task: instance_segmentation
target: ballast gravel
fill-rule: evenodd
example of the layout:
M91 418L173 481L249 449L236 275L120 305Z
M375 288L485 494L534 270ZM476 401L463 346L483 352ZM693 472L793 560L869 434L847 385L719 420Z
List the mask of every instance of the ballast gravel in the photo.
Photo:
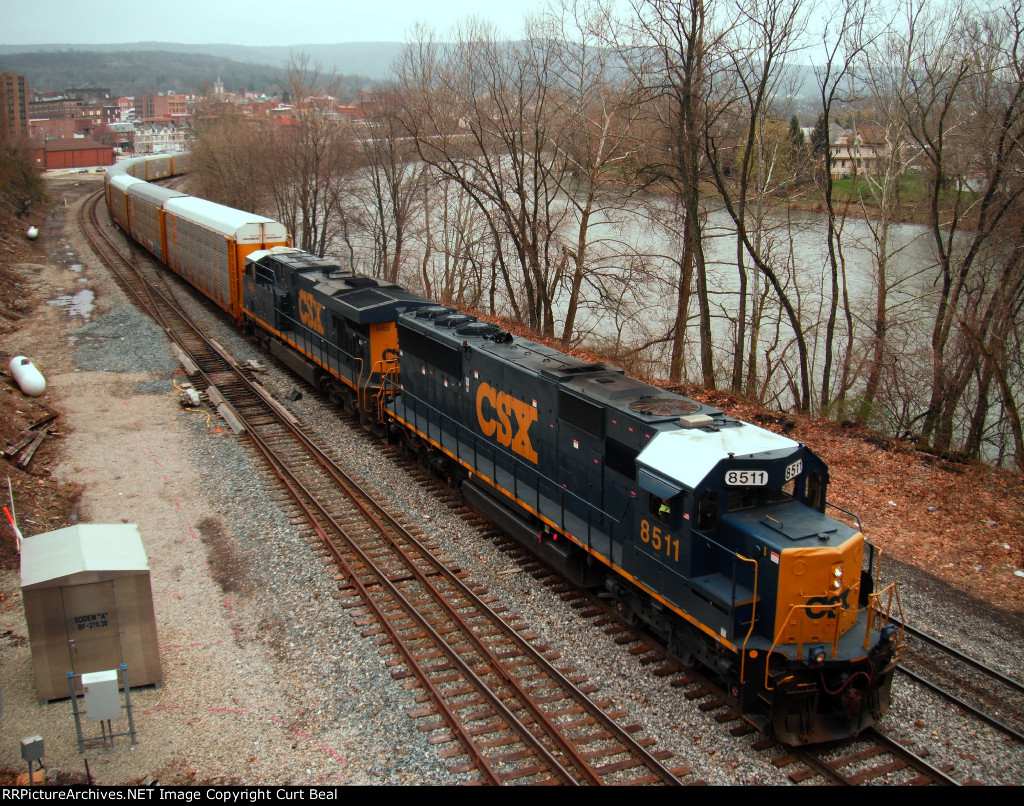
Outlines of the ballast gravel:
M284 514L249 448L209 409L182 406L182 382L162 331L131 306L75 234L53 227L45 234L60 244L58 262L29 270L32 282L52 295L83 278L95 293L96 305L87 321L53 306L40 306L29 325L51 334L37 337L35 361L48 375L50 405L62 411L66 435L59 475L85 485L79 516L84 523L138 523L150 562L164 685L131 692L139 744L117 736L111 749L94 743L79 755L69 701L37 702L16 571L0 573L7 637L0 639L0 766L23 770L18 739L36 733L44 736L49 780L85 780L85 762L95 783L130 784L156 779L165 784L459 784L473 777L450 771L444 749L409 713L419 708L415 691L394 678L375 636L366 637L337 599L333 567L322 562ZM792 782L771 761L781 749L753 750L755 736L736 737L650 669L523 568L494 541L482 537L307 387L269 360L203 302L181 293L187 307L240 363L253 359L267 367L260 380L345 467L390 498L392 511L399 513L510 611L521 616L546 644L599 688L594 697L610 700L663 749L674 753L669 765L687 768L684 783L785 785ZM1024 783L1024 749L904 679L896 678L892 710L881 726L963 780L992 784ZM911 568L889 562L883 567L899 581L906 618L1015 675L1020 675L1021 627ZM85 722L87 736L99 726Z

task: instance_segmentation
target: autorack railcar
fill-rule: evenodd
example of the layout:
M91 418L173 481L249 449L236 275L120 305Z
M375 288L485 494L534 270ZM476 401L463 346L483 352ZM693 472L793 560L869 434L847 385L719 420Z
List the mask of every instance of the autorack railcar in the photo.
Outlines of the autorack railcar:
M139 177L164 178L174 175L186 164L186 157L176 155L146 158L119 163L106 173L107 200L112 217L124 230L170 268L229 314L239 324L243 321L241 277L245 269L245 259L252 252L279 246L290 246L290 238L284 226L270 218L249 213L148 183Z

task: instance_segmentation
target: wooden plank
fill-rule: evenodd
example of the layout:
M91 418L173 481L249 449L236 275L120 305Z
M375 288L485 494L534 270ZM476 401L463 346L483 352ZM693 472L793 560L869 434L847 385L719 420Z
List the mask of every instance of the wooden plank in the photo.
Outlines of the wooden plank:
M22 469L25 469L31 461L35 453L39 446L48 434L48 430L42 430L36 437L28 447L22 452L17 461L17 466Z

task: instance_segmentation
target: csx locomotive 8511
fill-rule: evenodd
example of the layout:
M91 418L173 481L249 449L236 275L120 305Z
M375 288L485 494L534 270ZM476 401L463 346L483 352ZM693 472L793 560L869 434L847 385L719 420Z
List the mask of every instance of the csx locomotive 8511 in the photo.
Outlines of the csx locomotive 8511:
M267 221L231 210L204 207L192 225L211 231L208 249L222 276L193 283L267 343L271 351L316 387L325 390L391 441L400 442L463 493L476 508L582 586L605 588L629 622L646 624L682 661L700 661L724 679L748 719L770 724L780 741L802 744L852 736L885 714L902 636L887 620L895 589L878 590L878 553L856 528L826 515L828 468L807 446L627 376L613 366L586 363L390 284L363 277L282 244L282 234ZM168 264L190 203L154 193L144 181L111 191L119 172L108 173L108 203L115 221ZM141 238L135 216L156 222L156 232ZM239 236L258 228L264 241Z

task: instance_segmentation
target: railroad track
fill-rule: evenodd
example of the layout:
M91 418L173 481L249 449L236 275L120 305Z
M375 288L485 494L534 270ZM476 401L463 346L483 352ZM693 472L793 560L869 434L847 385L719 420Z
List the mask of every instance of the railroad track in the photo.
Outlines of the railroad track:
M194 383L202 388L237 432L244 431L260 458L291 518L305 527L317 553L337 565L341 604L349 609L366 638L378 640L396 679L419 690L420 709L412 714L434 743L449 745L443 753L453 770L485 783L626 784L677 784L689 770L665 766L668 754L653 752L639 725L622 726L612 703L592 701L584 676L557 666L558 652L534 643L535 637L515 615L503 619L484 589L432 552L331 459L215 342L209 341L172 297L146 280L103 233L97 214L100 193L82 207L81 224L98 255L136 300L170 334Z
M314 524L306 527L322 554L343 569L342 601L364 625L366 635L381 641L395 675L418 689L422 708L414 714L436 742L449 744L443 754L455 770L476 773L487 782L634 782L664 780L626 758L608 729L594 728L603 720L581 715L583 706L571 696L554 700L559 718L571 722L565 714L572 713L596 731L581 742L599 750L592 777L586 764L574 767L554 744L547 748L557 765L543 766L525 745L516 744L510 728L498 724L493 715L472 717L470 732L483 729L484 743L505 749L482 759L464 749L471 740L458 729L460 713L449 714L443 694L455 690L455 703L473 702L464 708L490 714L487 698L482 693L468 694L466 682L455 685L448 678L458 664L425 637L431 630L446 635L450 628L442 609L423 608L428 623L417 625L407 609L376 602L375 595L386 585L379 580L361 581L360 572L370 562L357 555L349 559L340 544L331 547L330 503L320 524L313 513L320 502L328 502L339 481L277 481L295 522ZM700 674L677 664L656 641L620 620L605 598L577 590L515 543L491 528L483 530L530 573L613 637L616 642L659 676L670 676L671 685L685 688L685 696L736 735L744 735L756 729L732 709L729 696ZM826 780L845 783L897 782L918 783L956 783L942 770L933 770L926 760L878 735L864 734L856 741L837 747L781 751L772 755L772 763L781 768L795 765L789 776L794 782ZM434 578L448 573L459 579L458 568L434 568L413 584L410 569L434 548L428 545L417 546L413 537L406 560L384 561L384 578L399 578L398 589L417 586L409 601L423 603ZM215 368L208 377L228 390L224 398L255 423L276 421L278 413L264 410L266 401L247 402L235 398L234 384L226 380L224 368ZM468 521L486 523L437 479L416 465L423 484L431 484L433 494L446 494L447 503ZM527 628L513 618L506 617L529 647L551 665L558 659L545 647L532 646ZM394 623L398 632L418 636L406 652L383 624ZM417 668L432 663L440 668L437 686L418 676ZM477 646L466 665L489 669L486 648ZM268 437L266 464L274 453L289 453ZM508 694L485 676L484 687L507 699ZM533 661L514 655L514 666L527 666L535 676ZM759 749L778 747L772 738L761 738L754 745ZM487 604L486 591L468 585L469 593ZM478 623L487 635L493 626L481 617L479 622L469 621L472 632ZM573 677L581 695L591 693L581 676ZM502 644L493 643L491 657L509 652ZM382 509L370 520L383 521L390 517ZM671 771L677 780L688 772L684 767ZM380 536L378 545L396 542L396 538ZM348 516L341 514L337 523L344 525ZM523 717L527 725L538 716ZM948 696L941 686L935 689Z
M904 624L904 649L899 668L900 672L955 703L958 707L1007 735L1024 742L1024 682L1005 674L985 663L972 658L954 647L914 627Z
M772 763L779 768L793 768L788 777L795 783L854 785L876 784L895 785L933 785L956 786L961 784L949 775L950 769L931 766L924 754L916 754L910 748L896 742L875 728L869 728L856 739L836 745L826 745L807 748L795 748L773 758Z

